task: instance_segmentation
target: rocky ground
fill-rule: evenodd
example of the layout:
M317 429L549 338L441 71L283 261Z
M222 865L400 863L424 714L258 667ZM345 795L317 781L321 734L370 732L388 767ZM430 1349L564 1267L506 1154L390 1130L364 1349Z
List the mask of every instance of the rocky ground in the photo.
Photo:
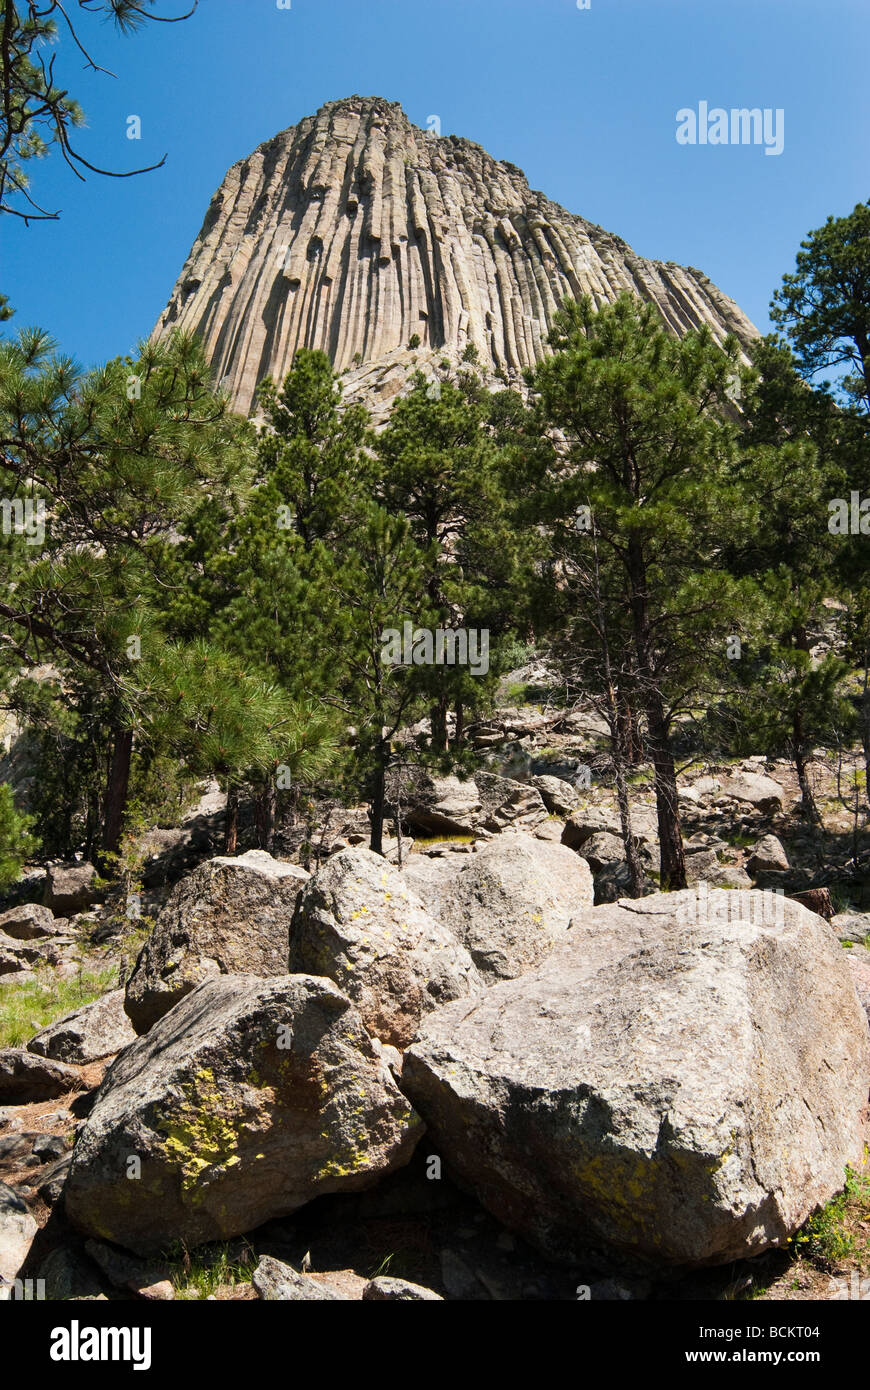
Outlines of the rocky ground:
M812 768L824 829L806 827L792 768L760 757L725 763L688 756L679 781L691 887L687 894L658 895L654 803L646 768L633 776L633 813L649 896L625 902L625 868L601 725L590 712L553 710L543 702L507 707L471 732L485 765L473 779L406 777L392 789L404 827L380 861L366 851L366 808L312 807L280 830L274 855L219 856L222 803L212 788L180 827L150 832L144 889L135 903L105 896L88 864L35 868L0 919L0 1298L41 1278L46 1298L389 1299L834 1299L870 1296L870 1185L864 1160L870 1071L870 897L849 812L837 797L837 766L820 755Z

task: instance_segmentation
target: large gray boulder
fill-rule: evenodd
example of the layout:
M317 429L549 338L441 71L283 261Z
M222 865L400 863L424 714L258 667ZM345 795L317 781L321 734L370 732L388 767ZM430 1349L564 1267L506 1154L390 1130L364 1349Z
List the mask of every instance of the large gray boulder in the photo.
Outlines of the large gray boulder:
M426 1287L403 1279L386 1276L377 1276L368 1282L362 1292L362 1301L444 1301L441 1295Z
M64 1016L36 1034L27 1044L27 1050L35 1054L71 1064L82 1065L118 1052L135 1039L136 1034L124 1009L125 992L119 988Z
M379 1039L400 1048L408 1044L426 1013L449 1001L466 996L482 987L470 956L449 929L429 915L403 875L381 857L363 848L349 848L331 856L301 892L291 931L289 970L330 977L358 1006L367 1030Z
M558 777L546 774L532 776L531 785L539 791L546 809L549 813L561 816L567 816L575 809L578 799L577 793L572 784Z
M289 931L298 891L309 876L302 868L276 860L260 850L236 858L220 857L205 862L174 887L127 983L125 1009L137 1033L144 1033L173 1006L206 979L229 973L248 973L268 977L286 974Z
M48 907L39 904L27 903L8 910L0 915L0 932L4 937L25 941L56 936L64 931L69 925L64 919L58 920Z
M621 834L618 816L604 809L592 805L574 810L569 817L562 832L561 843L572 850L578 850L594 836L604 832L618 838Z
M43 950L31 940L22 940L13 938L0 933L0 976L9 974L26 973L36 966L47 963L47 957Z
M566 938L534 971L432 1016L404 1057L402 1086L426 1121L431 1139L459 1179L500 1219L556 1259L581 1259L585 1245L607 1243L637 1257L678 1265L720 1264L782 1245L815 1209L843 1187L845 1165L861 1163L863 1152L862 1114L870 1084L870 1036L843 951L824 922L797 904L757 891L726 892L702 888L608 905L578 916Z
M56 916L68 917L77 912L84 911L98 901L102 895L96 886L96 870L90 862L71 862L51 865L47 868L44 892L44 904Z
M764 775L739 771L733 775L721 778L721 791L723 795L751 805L764 814L772 815L781 810L784 796L783 788L773 779Z
M594 874L606 869L613 868L625 860L625 847L621 837L606 831L600 831L586 839L577 852L589 865Z
M269 1256L262 1256L252 1276L252 1283L259 1299L266 1301L342 1301L343 1296L329 1285L297 1271L285 1263Z
M768 871L784 871L790 868L787 854L780 840L774 835L763 836L756 845L747 861L747 869L750 874Z
M26 1259L38 1231L37 1223L29 1212L26 1204L20 1196L5 1184L0 1183L0 1274L4 1282L0 1283L0 1301L8 1301L13 1292L14 1282Z
M870 1022L870 952L859 947L844 952L848 965L851 970L858 998Z
M524 782L486 772L477 772L475 778L482 805L481 817L484 828L492 832L499 832L508 828L533 829L546 821L548 813L539 788Z
M571 917L593 903L593 881L588 863L566 847L517 832L506 834L479 846L474 854L461 859L432 861L418 867L412 855L403 873L412 886L417 887L434 914L451 929L466 948L487 983L518 975L536 965L567 931ZM436 873L443 867L441 885L435 885Z
M391 811L401 809L402 816L411 829L424 835L459 834L470 834L479 820L481 809L480 795L475 781L470 779L462 781L452 775L437 778L419 769L406 785L401 787L396 778L391 779L390 793Z
M35 1055L22 1048L10 1048L0 1051L0 1103L12 1102L16 1104L35 1103L50 1100L79 1088L81 1084L79 1075L73 1068L62 1063Z
M177 1239L189 1246L246 1233L269 1219L285 1216L321 1194L362 1190L408 1161L423 1128L374 1049L357 1011L329 979L292 975L266 980L250 975L227 975L200 985L122 1053L110 1067L75 1146L65 1193L66 1215L77 1229L142 1255L156 1255Z

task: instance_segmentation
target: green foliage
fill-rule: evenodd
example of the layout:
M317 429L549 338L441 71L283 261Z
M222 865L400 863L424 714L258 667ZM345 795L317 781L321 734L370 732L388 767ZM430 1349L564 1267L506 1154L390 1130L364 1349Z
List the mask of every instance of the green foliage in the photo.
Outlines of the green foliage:
M771 319L784 328L793 346L802 372L809 380L833 368L848 369L840 387L848 400L865 412L870 411L870 204L860 202L849 215L837 218L829 216L823 226L809 233L797 255L795 273L784 275L782 287L775 293L771 308Z
M95 167L75 151L71 143L71 131L85 125L85 115L77 102L55 77L56 53L47 62L45 50L56 46L58 39L67 35L95 72L105 72L88 53L78 24L89 15L112 20L119 33L132 34L152 18L171 23L189 16L199 1L193 0L188 12L173 16L150 14L158 0L71 0L66 6L59 0L6 0L2 7L3 33L0 57L0 211L38 220L58 217L39 206L28 191L27 166L56 146L76 176L83 179L82 168L99 173L112 173Z
M0 786L0 891L4 890L18 879L23 862L37 850L37 842L30 833L34 818L16 810L12 790L7 783Z
M827 1265L836 1265L845 1259L854 1259L862 1270L870 1264L870 1239L867 1234L867 1226L870 1219L870 1174L860 1174L847 1167L844 1190L813 1216L793 1239L794 1248Z
M419 334L414 333L411 336L408 343L409 350L415 350L420 347L421 341Z

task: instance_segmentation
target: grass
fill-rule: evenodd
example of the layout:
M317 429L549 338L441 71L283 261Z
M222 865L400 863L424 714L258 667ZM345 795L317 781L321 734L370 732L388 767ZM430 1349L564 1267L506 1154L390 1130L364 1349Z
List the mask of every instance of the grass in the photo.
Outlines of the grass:
M70 979L64 979L57 976L53 967L42 967L22 980L8 983L0 991L0 1047L18 1047L25 1043L42 1029L66 1014L100 997L114 986L117 978L117 966L94 972L84 972Z
M742 832L734 832L730 833L724 833L722 837L732 848L745 849L753 848L760 837L758 834L754 834Z
M424 848L430 846L444 843L457 844L469 844L474 842L474 836L470 834L444 834L430 837L414 837L414 845L415 849L419 847Z
M811 1218L793 1240L794 1249L823 1267L830 1268L847 1259L854 1262L862 1272L870 1268L870 1236L866 1227L870 1221L870 1173L859 1174L847 1168L845 1189Z
M189 1254L183 1246L175 1247L170 1260L175 1267L170 1277L174 1286L176 1299L182 1301L200 1301L214 1295L221 1286L249 1283L258 1261L253 1249L245 1243L240 1250L237 1242L203 1246Z

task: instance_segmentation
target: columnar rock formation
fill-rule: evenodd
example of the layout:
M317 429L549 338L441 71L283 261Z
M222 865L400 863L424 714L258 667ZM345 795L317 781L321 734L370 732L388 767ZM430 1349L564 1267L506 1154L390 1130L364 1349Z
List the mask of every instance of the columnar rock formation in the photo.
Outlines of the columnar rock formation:
M675 333L707 322L718 340L733 331L745 343L757 333L740 309L699 271L641 258L622 240L532 191L523 173L512 164L494 160L480 146L456 136L440 137L413 126L397 103L357 96L324 105L317 114L272 138L230 169L210 205L203 225L155 332L160 335L177 326L198 331L238 410L251 410L259 381L267 374L280 380L300 345L326 350L338 371L392 358L418 335L423 350L454 356L472 342L484 365L512 379L542 356L553 315L563 298L588 293L600 304L627 290L656 303Z

